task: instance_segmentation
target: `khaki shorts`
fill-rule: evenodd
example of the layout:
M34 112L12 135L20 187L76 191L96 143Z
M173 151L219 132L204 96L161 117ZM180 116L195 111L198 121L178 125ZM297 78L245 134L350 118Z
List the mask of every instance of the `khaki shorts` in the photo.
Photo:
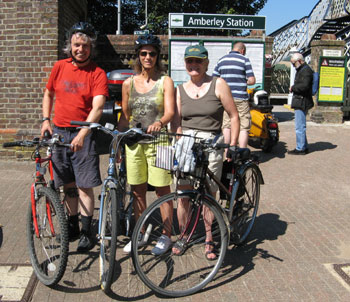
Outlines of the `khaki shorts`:
M240 130L247 131L249 131L251 127L251 118L249 102L246 100L240 100L234 99L236 105L240 120ZM226 111L224 111L223 122L222 128L231 128L230 119Z
M151 143L147 144L138 143L131 146L126 146L125 150L126 152L126 160L127 180L130 185L137 185L142 184L147 182L151 185L155 187L163 187L172 184L172 177L170 171L159 168L154 166L155 163L156 149L155 145Z
M224 149L220 149L218 150L211 150L209 153L209 163L208 167L214 174L219 179L221 179L223 161L223 157ZM205 139L208 138L215 138L216 135L210 132L195 130L195 136L201 138ZM207 177L211 192L213 193L217 192L218 188L217 184L214 181L210 180L208 176ZM180 179L179 182L180 185L186 185L191 184L191 181L184 179ZM217 141L219 143L223 143L224 139L222 135L221 135ZM189 131L194 131L192 130L185 130L184 129L183 134L188 134Z

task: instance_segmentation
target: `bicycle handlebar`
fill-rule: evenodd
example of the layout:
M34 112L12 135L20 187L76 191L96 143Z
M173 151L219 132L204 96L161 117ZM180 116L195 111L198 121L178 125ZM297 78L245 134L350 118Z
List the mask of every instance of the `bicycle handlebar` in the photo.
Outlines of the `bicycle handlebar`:
M69 147L70 149L73 145L62 142L60 137L58 135L54 135L52 138L48 139L41 139L41 141L39 137L34 138L32 141L26 140L10 142L6 142L2 144L4 148L21 146L22 147L32 147L36 145L40 147L50 147L55 145L58 146Z

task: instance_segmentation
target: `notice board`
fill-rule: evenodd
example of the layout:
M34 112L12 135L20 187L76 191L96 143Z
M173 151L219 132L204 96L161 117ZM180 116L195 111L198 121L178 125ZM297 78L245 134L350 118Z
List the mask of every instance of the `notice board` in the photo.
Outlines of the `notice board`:
M184 56L186 47L192 45L201 44L208 50L209 64L207 74L212 75L214 69L219 59L231 51L234 43L240 41L246 45L246 55L250 60L256 78L256 82L255 86L260 86L263 90L264 88L265 58L265 43L260 40L242 40L229 38L216 40L217 39L189 38L174 38L169 40L169 74L173 80L175 85L176 86L190 80L185 67Z
M319 70L320 78L318 96L318 102L343 102L345 93L346 73L346 57L331 57L321 56L320 59Z

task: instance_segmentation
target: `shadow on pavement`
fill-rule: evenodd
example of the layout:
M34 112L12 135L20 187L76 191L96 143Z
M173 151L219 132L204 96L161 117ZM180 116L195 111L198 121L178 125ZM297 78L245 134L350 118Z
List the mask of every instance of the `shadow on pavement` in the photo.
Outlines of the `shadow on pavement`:
M2 226L0 226L0 248L1 248L3 240L3 235Z
M253 150L252 153L258 156L260 164L268 161L274 158L285 158L285 154L287 153L286 143L282 141L280 141L273 147L271 152L264 152L261 150L259 150L259 145L257 142L249 141L249 146L250 146L258 150Z
M279 123L283 122L290 121L294 120L294 112L288 111L284 112L273 112L274 116L277 118Z
M272 213L266 213L268 214L263 214L257 217L254 227L246 243L242 246L234 246L230 249L228 249L222 267L212 282L204 289L201 291L207 291L215 288L219 288L223 285L229 283L251 271L255 266L254 259L258 258L267 259L273 259L282 262L284 261L276 255L271 254L268 250L263 249L258 247L266 240L272 241L278 239L278 237L284 235L286 232L287 226L287 222L279 220L279 215Z
M330 149L334 149L338 146L328 142L315 142L317 143L312 143L308 144L309 146L309 153L320 151L328 150Z

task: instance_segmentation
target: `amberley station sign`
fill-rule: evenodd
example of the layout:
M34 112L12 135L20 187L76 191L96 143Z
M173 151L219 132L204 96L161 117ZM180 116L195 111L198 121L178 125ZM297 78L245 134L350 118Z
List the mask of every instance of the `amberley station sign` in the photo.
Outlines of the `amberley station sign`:
M222 14L189 14L169 13L169 28L197 28L220 29L228 29L261 30L265 30L265 16L230 15Z

